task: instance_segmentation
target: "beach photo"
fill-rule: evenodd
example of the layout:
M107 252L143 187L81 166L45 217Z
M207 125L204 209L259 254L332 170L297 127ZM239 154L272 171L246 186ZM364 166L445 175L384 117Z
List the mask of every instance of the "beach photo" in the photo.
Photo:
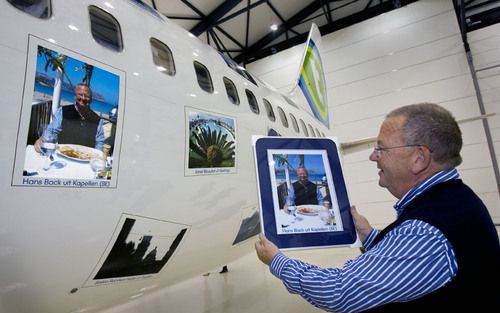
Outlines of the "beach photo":
M20 134L25 134L24 161L20 170L23 185L33 185L87 187L112 187L115 183L113 171L118 159L117 138L118 122L121 117L119 113L124 110L120 106L120 94L121 74L107 70L99 64L86 61L82 58L71 56L62 50L51 48L47 45L34 43L31 47L32 51L28 65L33 68L26 81L27 94L31 95L29 107L25 97L23 117L24 122L21 127L26 127Z
M322 151L292 150L269 150L269 167L273 194L274 210L277 234L289 234L338 231L342 231L342 223L334 189L333 181L326 153Z

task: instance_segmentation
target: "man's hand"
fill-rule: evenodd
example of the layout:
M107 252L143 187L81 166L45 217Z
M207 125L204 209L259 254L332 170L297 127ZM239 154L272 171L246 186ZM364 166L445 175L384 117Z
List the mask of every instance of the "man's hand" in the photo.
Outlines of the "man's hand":
M259 239L260 240L255 243L255 248L258 258L265 264L270 265L271 262L273 258L276 254L280 253L280 251L277 246L266 238L263 233L259 233Z
M351 206L351 212L356 230L358 234L360 240L362 243L373 229L366 218L358 213L355 206Z
M36 140L34 144L34 148L37 153L42 153L40 145L41 144L40 139L40 138Z

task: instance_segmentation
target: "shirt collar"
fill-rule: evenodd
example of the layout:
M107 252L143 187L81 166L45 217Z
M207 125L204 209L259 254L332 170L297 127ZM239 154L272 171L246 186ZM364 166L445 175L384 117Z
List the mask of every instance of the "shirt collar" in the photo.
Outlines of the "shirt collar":
M446 181L454 179L459 179L460 177L457 170L455 168L443 170L434 174L418 184L412 188L401 198L395 203L394 207L397 213L398 218L400 216L404 209L412 200L425 191L433 186Z

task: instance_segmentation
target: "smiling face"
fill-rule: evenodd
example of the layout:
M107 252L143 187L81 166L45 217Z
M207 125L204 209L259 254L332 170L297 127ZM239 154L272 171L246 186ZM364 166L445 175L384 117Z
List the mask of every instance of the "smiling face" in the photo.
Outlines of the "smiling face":
M401 147L401 148L382 150L378 151L374 150L369 157L370 160L376 162L379 169L379 185L388 189L390 193L399 199L415 184L415 178L412 171L413 156L415 152L416 147ZM405 145L401 137L401 129L406 117L399 116L386 119L381 126L377 139L377 145L382 148L396 147Z
M308 173L306 169L304 168L298 168L296 172L300 182L305 183L307 181L308 177Z
M74 90L75 100L77 106L80 112L83 112L89 109L89 106L91 102L92 98L92 94L90 88L86 86L82 85L77 85Z

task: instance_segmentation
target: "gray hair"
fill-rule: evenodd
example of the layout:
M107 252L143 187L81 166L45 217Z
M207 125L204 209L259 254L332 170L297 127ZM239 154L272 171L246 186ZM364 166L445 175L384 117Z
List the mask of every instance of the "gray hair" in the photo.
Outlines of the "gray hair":
M452 168L458 166L462 161L460 154L463 142L460 129L455 119L451 113L439 105L432 103L419 103L401 107L394 110L389 113L385 118L390 118L402 116L406 118L405 119L401 132L404 145L425 145L431 150L433 159L446 168Z

